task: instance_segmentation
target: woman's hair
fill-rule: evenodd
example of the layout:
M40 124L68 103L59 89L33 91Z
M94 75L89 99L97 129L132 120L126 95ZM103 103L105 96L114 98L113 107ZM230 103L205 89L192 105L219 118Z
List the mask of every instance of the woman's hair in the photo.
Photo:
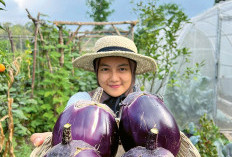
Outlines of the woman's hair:
M127 95L131 92L133 91L133 89L135 82L135 75L137 64L134 60L127 58L125 59L128 59L129 64L131 71L132 76L132 80L131 84L129 88L124 94ZM98 71L100 60L102 58L97 58L93 61L94 71L96 73L97 81L98 85L100 86L98 82Z

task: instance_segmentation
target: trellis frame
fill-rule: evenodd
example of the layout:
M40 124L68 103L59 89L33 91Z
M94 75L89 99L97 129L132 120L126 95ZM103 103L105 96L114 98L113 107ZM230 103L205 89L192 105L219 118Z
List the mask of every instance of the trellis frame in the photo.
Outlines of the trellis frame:
M95 38L103 36L107 33L110 34L115 34L129 37L129 35L131 39L134 40L134 28L138 21L127 21L109 22L78 22L60 21L53 21L53 24L57 26L60 32L62 32L62 26L65 25L76 25L77 27L75 31L71 33L70 37L66 44L67 45L75 39L78 39L78 43L79 51L80 53L82 51L81 42L82 38ZM114 30L115 31L87 31L81 32L79 31L81 27L85 26L89 26L90 25L94 26L99 25L111 25ZM124 24L130 25L130 29L128 31L120 30L114 25L126 25ZM60 33L59 40L59 44L64 45L62 37L62 33ZM62 55L62 49L60 52L61 52Z

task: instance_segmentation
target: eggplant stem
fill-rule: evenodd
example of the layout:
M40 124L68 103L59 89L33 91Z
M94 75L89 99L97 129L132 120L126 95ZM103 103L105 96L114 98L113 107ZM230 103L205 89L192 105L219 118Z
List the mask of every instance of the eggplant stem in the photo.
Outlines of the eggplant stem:
M65 144L69 144L72 140L71 129L71 124L68 123L64 125L62 135L62 144L67 145Z
M158 129L156 128L156 124L150 131L148 134L146 145L146 149L151 150L153 150L157 148L158 146Z

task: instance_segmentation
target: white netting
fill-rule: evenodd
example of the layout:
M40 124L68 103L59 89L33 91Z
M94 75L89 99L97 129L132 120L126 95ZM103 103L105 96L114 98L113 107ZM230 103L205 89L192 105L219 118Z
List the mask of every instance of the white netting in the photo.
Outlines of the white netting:
M232 26L232 0L224 1L216 5L207 11L200 15L191 19L191 23L186 24L179 34L178 45L181 47L188 47L192 53L191 61L190 65L194 66L195 62L200 62L204 60L205 64L201 70L201 74L195 81L185 82L179 82L183 88L185 87L189 89L175 89L171 94L176 94L171 98L166 98L170 106L175 100L175 103L181 103L179 108L177 107L171 107L172 112L178 117L178 115L183 114L178 118L185 118L185 116L191 116L186 119L199 119L199 116L206 112L212 115L221 129L232 129ZM180 113L180 109L185 110L185 108L187 113ZM184 69L183 65L182 69Z

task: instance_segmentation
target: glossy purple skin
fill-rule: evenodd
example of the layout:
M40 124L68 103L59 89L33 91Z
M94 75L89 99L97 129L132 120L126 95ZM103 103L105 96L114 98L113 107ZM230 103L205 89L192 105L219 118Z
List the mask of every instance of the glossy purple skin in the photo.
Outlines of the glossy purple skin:
M119 136L118 133L118 128L114 117L103 109L95 105L91 105L81 108L78 109L72 105L62 113L59 117L53 129L52 146L56 145L61 142L62 136L62 132L64 124L69 123L73 126L71 127L72 139L75 140L82 140L88 143L93 146L99 151L101 156L104 157L113 157L117 154Z
M172 153L166 149L165 149L161 147L159 147L153 150L148 150L144 147L139 146L134 148L133 148L129 150L129 151L122 155L124 156L121 157L174 157Z
M44 157L66 157L73 156L75 155L75 157L88 157L86 156L95 157L100 157L100 156L95 148L87 143L83 141L79 140L73 140L68 144L62 144L60 143L52 148ZM76 156L75 154L76 152L77 148L84 148L84 150L81 150ZM86 148L88 149L85 149Z
M180 147L180 132L178 127L174 118L167 108L164 104L163 101L154 95L149 94L145 95L141 95L141 92L136 92L129 95L122 103L124 105L121 111L121 118L119 128L119 132L123 147L127 151L137 146L141 146L145 147L148 134L151 128L155 125L159 131L158 138L158 147L162 147L172 152L175 157L178 152Z

